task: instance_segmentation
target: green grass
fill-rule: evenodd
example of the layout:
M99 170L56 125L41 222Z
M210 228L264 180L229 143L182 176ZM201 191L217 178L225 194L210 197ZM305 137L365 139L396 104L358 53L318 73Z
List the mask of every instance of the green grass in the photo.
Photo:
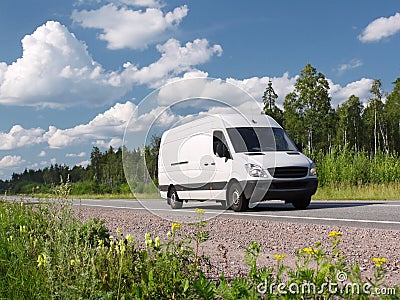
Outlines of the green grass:
M344 299L397 299L400 292L399 287L387 287L385 283L385 258L375 258L370 262L376 264L372 278L368 279L363 277L357 264L348 265L340 250L341 232L330 232L331 243L327 245L312 242L309 247L296 250L297 258L293 269L285 265L285 253L274 254L275 267L258 267L258 259L261 254L261 246L256 242L252 242L246 250L244 259L249 267L247 276L234 277L227 280L222 272L217 282L208 280L203 271L207 270L207 258L199 255L199 245L209 238L203 219L203 210L198 209L198 222L194 224L172 223L170 232L164 237L153 236L146 233L144 244L139 244L130 235L122 236L119 231L112 233L105 226L103 221L96 219L81 223L71 212L72 202L59 198L58 204L43 201L38 205L27 205L16 202L5 202L0 200L0 299L278 299L301 299L305 298L325 299L332 298L331 290L327 289L328 283L339 283L337 273L346 274L348 281L361 287L368 282L370 286L378 288L386 287L391 289L391 294L387 296L359 293L348 293L337 295ZM304 282L325 288L319 295L311 291L301 294L286 296L277 292L277 286L286 286L286 290L291 285L301 286Z
M325 288L330 284L343 284L337 274L343 274L352 285L362 287L368 284L372 288L390 288L391 292L388 296L369 294L362 290L335 295L345 299L399 299L400 287L387 287L385 283L386 269L386 258L382 257L371 258L371 263L375 263L374 275L370 278L363 278L357 263L349 265L339 247L342 234L334 231L329 234L331 241L330 245L323 245L318 242L296 251L297 256L294 270L283 263L286 254L282 253L274 254L276 267L259 267L257 262L261 252L261 245L253 241L247 249L244 259L249 267L247 276L233 277L228 281L222 272L217 283L208 279L203 272L207 270L209 258L199 255L200 244L210 239L204 219L204 210L196 209L198 216L197 223L191 224L171 223L171 229L165 237L153 236L146 233L144 245L136 242L131 235L122 236L118 229L113 235L102 220L94 219L83 223L72 214L73 202L67 199L72 187L68 181L53 189L58 202L42 201L35 205L0 200L0 299L265 299L302 299L306 298L323 299L332 298L332 290ZM287 289L294 285L301 286L305 282L314 285L317 289L295 294L288 294ZM275 288L279 286L287 288L281 288L286 294L280 294Z
M313 196L313 200L400 200L400 183L389 183L385 184L377 184L355 185L347 185L341 184L326 186L318 187L316 194Z

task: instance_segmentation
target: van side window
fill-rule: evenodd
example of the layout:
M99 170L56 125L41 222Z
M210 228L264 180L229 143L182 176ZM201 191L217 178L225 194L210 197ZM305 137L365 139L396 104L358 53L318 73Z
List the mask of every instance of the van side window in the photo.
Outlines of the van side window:
M222 131L214 131L213 136L213 152L216 156L220 157L224 157L224 152L228 149L227 146L226 140Z

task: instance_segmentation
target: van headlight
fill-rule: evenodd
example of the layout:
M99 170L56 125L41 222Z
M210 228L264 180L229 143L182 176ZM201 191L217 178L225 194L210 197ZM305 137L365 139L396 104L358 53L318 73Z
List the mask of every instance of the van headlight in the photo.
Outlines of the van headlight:
M256 164L251 163L247 163L246 165L245 163L245 167L249 175L253 177L268 177L268 175L266 171L260 166Z
M316 167L314 163L312 163L310 164L309 175L312 176L316 176L317 174L317 172Z

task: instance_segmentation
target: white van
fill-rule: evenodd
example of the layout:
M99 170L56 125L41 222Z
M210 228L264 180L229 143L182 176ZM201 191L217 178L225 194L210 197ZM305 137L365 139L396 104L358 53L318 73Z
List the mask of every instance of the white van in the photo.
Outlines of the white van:
M160 194L172 208L181 208L184 201L194 200L203 201L211 199L221 203L226 207L230 207L235 211L244 211L252 204L267 200L282 200L288 203L292 203L296 209L305 209L310 203L311 197L316 191L318 183L315 165L309 158L302 154L277 122L271 117L264 115L249 116L238 114L226 114L224 115L209 115L165 131L161 139L158 164L158 177Z

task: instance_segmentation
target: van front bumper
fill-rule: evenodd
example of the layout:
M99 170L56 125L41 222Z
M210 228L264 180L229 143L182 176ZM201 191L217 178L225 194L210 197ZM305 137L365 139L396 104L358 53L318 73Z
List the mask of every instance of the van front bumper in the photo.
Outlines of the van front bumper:
M306 178L308 179L290 180L280 180L276 179L270 180L255 180L245 181L241 182L245 197L251 201L249 202L257 202L265 200L283 200L290 202L296 199L300 198L309 197L315 194L318 186L318 178Z

